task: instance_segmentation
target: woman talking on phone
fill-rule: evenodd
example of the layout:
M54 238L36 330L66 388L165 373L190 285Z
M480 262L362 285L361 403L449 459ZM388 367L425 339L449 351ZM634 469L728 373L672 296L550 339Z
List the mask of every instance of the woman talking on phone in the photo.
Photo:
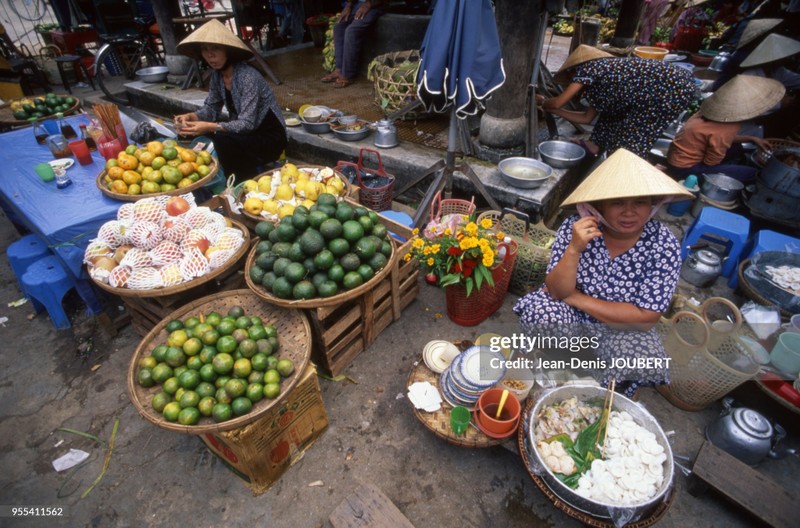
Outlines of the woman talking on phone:
M212 70L209 91L203 107L195 112L178 115L175 119L181 134L193 136L206 135L212 138L221 165L227 176L234 173L237 183L255 177L260 170L267 170L280 156L287 144L286 128L277 100L260 72L245 62L253 55L244 43L217 20L211 20L192 33L178 45L178 52L196 59L203 59ZM227 120L222 115L223 106L227 111Z

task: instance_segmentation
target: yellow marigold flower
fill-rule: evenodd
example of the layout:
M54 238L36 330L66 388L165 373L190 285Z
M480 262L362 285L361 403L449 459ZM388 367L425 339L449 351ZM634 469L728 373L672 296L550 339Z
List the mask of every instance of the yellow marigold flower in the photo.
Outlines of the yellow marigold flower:
M468 235L474 236L477 232L478 231L478 227L474 222L470 222L465 226L464 230Z
M435 245L431 246L431 253L434 254L438 254L440 251L440 244L433 244Z
M481 238L478 243L479 247L484 248L490 247L490 244L488 240L486 239Z
M426 260L428 266L433 266L434 262L434 259L432 258L428 258L427 261Z
M425 245L424 241L422 239L416 238L412 243L412 247L419 249Z
M445 228L444 233L445 236L451 236L452 234L452 229L448 227L449 228Z
M423 255L429 255L431 251L431 250L430 246L427 246L423 248Z
M485 229L488 229L492 227L493 223L489 218L483 218L485 219L481 220L481 227Z
M404 255L404 260L407 262L411 260L412 256L410 253L408 253Z
M418 235L419 231L419 229L415 227L412 231L412 235Z
M483 257L490 256L494 257L495 253L493 249L491 248L483 248Z
M486 256L482 259L482 263L485 267L489 268L490 267L494 264L494 256L492 255L490 256Z
M498 232L496 236L496 238L500 241L504 240L505 236L505 234L501 232Z

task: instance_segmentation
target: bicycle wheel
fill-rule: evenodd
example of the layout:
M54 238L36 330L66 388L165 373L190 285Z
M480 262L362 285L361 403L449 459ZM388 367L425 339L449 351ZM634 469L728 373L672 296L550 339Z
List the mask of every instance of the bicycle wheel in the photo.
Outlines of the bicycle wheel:
M102 47L95 60L95 77L101 89L109 100L118 104L128 105L129 101L124 84L128 81L133 80L137 70L144 68L163 64L155 52L148 47L137 41L125 41L108 43Z

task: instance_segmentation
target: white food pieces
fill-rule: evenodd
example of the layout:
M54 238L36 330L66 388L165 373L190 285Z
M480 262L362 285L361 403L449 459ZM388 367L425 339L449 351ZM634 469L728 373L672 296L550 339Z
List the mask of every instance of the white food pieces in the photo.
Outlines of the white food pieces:
M616 505L631 505L643 502L655 496L664 479L664 471L663 464L666 458L663 446L659 444L654 434L636 423L628 412L612 411L609 418L605 450L606 460L595 460L588 471L579 479L577 493L591 500Z
M766 273L770 276L771 280L781 287L796 292L800 292L800 267L784 265L779 267L771 266L766 266Z
M587 406L579 402L577 398L573 397L556 404L545 407L537 418L535 433L537 441L541 442L563 433L568 434L574 442L579 432L599 418L601 409L599 407Z
M540 453L543 459L552 472L564 474L568 476L576 472L577 468L574 463L573 459L567 454L561 442L555 440L549 443L545 442L539 442L537 446Z

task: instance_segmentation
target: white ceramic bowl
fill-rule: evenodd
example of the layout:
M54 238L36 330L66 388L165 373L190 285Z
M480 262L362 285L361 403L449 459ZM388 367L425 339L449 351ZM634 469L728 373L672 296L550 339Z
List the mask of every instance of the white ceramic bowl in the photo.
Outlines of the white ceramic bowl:
M323 114L321 109L312 106L306 109L303 113L302 117L303 121L310 123L315 123L319 122Z

